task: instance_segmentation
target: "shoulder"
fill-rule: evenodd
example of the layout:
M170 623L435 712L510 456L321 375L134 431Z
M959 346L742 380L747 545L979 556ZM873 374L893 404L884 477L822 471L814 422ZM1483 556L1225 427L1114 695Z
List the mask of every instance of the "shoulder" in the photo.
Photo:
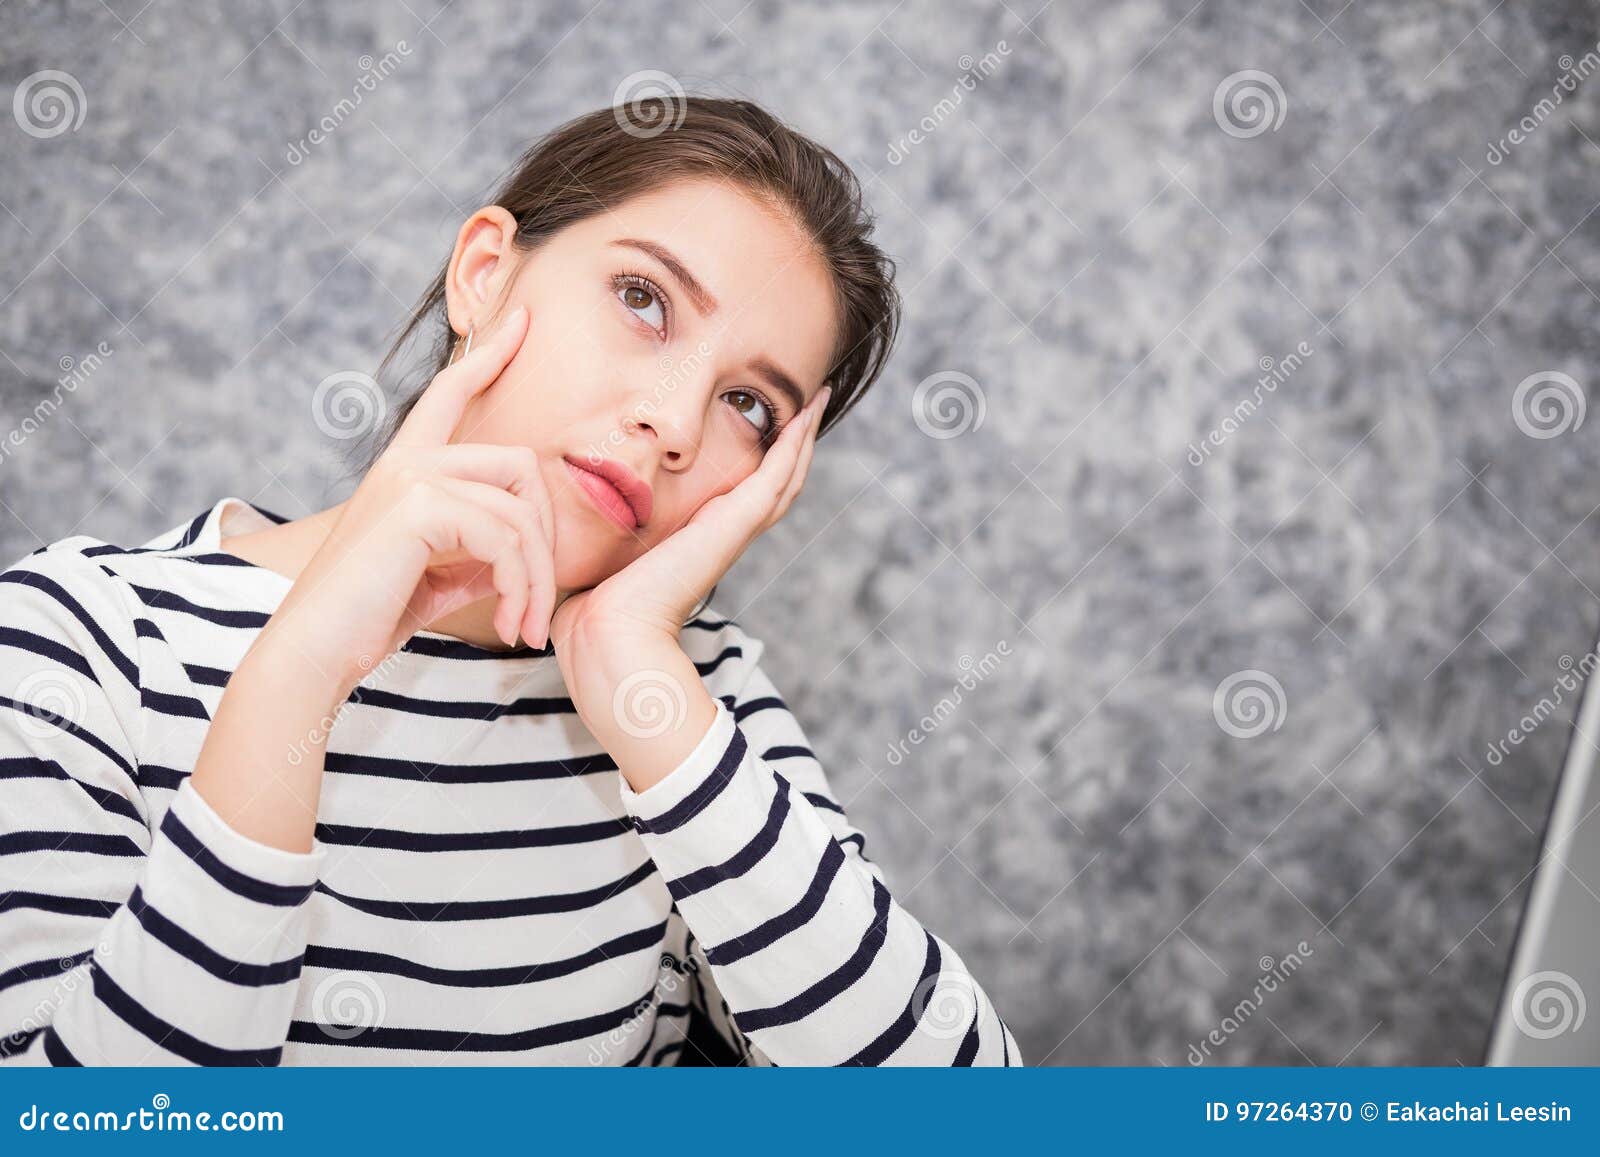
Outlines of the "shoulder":
M209 513L177 525L134 547L86 534L72 534L39 547L9 563L0 573L0 626L13 646L30 644L40 636L65 644L82 654L104 659L136 684L143 607L138 587L160 585L160 575L152 569L165 557L193 540L197 525L204 522Z
M127 771L129 753L138 749L144 683L136 618L126 586L99 563L96 549L110 545L87 536L73 536L39 547L0 572L0 697L10 709L23 711L22 727L30 715L51 720L52 725L79 729L98 737L102 744L115 744L118 765ZM112 739L119 730L124 741Z
M124 549L88 535L74 535L49 543L15 560L0 573L0 584L6 591L0 602L6 609L4 617L8 624L17 624L18 620L55 621L77 620L87 628L86 618L106 631L132 639L132 604L126 582L102 559Z

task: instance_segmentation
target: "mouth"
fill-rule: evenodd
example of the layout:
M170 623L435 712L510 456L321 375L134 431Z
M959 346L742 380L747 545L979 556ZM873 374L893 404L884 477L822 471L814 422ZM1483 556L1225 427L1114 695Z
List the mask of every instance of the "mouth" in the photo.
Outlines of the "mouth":
M571 457L563 457L564 461L575 481L603 515L625 530L641 529L651 516L652 489L621 463L607 459L580 461Z

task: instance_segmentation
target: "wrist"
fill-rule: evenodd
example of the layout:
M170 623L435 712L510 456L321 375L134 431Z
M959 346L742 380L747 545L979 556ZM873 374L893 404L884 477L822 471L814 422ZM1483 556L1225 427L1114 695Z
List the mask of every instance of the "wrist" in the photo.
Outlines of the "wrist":
M640 793L672 772L697 746L715 720L716 703L705 686L696 667L675 639L659 632L604 633L575 650L569 639L562 670L579 717L614 760L631 788Z
M328 644L329 632L308 634L298 630L292 618L275 615L262 627L238 667L261 673L273 679L295 698L330 710L345 701L372 666L362 664L363 657L351 656Z

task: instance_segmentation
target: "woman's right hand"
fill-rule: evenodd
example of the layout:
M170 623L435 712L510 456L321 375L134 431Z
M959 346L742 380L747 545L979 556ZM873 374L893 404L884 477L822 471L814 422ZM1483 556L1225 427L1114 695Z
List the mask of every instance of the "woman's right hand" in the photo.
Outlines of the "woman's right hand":
M521 635L531 646L545 646L555 605L554 516L535 452L527 447L451 441L470 402L499 377L527 333L528 313L519 305L489 338L433 378L388 446L365 475L322 545L308 562L263 632L292 640L295 649L337 683L342 700L363 676L430 622L491 594L499 597L493 624L509 646Z

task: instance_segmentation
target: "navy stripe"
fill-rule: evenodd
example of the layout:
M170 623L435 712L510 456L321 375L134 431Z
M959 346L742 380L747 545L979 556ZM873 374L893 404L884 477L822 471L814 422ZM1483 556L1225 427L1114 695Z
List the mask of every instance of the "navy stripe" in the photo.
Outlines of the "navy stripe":
M356 774L414 782L456 785L563 779L605 773L614 773L619 769L613 758L606 752L561 759L492 764L430 764L364 754L332 751L325 754L324 773Z
M710 675L724 662L733 658L742 656L743 652L741 647L737 645L730 645L722 650L719 654L710 660L694 663L695 668L702 677Z
M165 637L153 620L143 616L135 616L134 625L136 638L150 638L165 642Z
M0 757L0 780L38 778L57 780L73 783L96 802L106 812L130 819L144 827L146 821L137 808L128 798L110 790L77 780L56 761L31 757Z
M227 627L250 628L259 628L265 625L270 616L266 613L257 611L214 608L197 604L171 591L147 587L130 581L131 588L146 606L153 610L181 613Z
M777 696L767 696L745 700L734 708L736 722L742 722L751 715L762 710L775 709L788 710L786 705L782 698Z
M790 809L790 784L781 774L774 773L776 788L766 821L763 826L740 850L723 862L698 869L676 879L666 881L669 892L675 900L680 900L704 890L719 882L744 875L775 846Z
M19 1055L27 1050L33 1041L43 1030L43 1026L25 1030L17 1031L5 1036L0 1036L0 1059L15 1055Z
M42 720L71 735L98 751L126 773L130 779L136 778L134 767L120 752L91 732L55 712L41 706L22 702L0 695L0 707L11 709L35 719Z
M844 815L844 808L840 804L828 797L819 793L811 792L802 792L804 798L813 805ZM771 758L770 752L763 758Z
M709 775L703 782L675 805L653 819L638 818L638 827L643 831L656 834L672 831L682 826L701 812L720 794L741 764L747 749L747 742L742 732L735 726L728 745Z
M211 1066L277 1066L281 1060L282 1046L259 1049L232 1049L216 1046L191 1035L157 1016L117 985L98 963L91 967L94 991L103 1004L141 1034L168 1051L196 1065Z
M762 758L770 761L787 758L816 758L813 751L808 747L801 745L779 745L767 749L762 754Z
M728 625L736 623L734 619L709 620L699 617L684 625L684 629L699 629L708 631L717 631Z
M142 706L156 713L172 717L198 719L209 723L211 717L205 707L199 700L189 696L155 691L147 687L142 690Z
M193 519L187 529L178 541L169 549L180 549L190 545L198 539L214 510L209 509Z
M658 945L667 927L665 920L655 926L624 934L582 953L557 961L489 968L459 969L429 966L411 959L373 951L313 945L307 947L305 958L306 967L400 976L437 985L459 988L505 987L554 979Z
M926 942L925 962L920 978L905 1008L892 1024L872 1042L842 1064L852 1066L879 1066L910 1037L917 1027L921 1010L917 1006L920 995L925 1006L931 998L932 991L923 987L940 974L941 954L937 940L925 930Z
M975 1007L972 1022L952 1064L961 1067L971 1067L980 1042L979 1025L981 1007Z
M652 1067L661 1066L666 1059L682 1051L686 1043L686 1039L680 1039L663 1045L651 1058L650 1063Z
M44 1034L43 1051L53 1067L83 1067L81 1063L62 1042L54 1026L45 1027Z
M217 952L154 908L144 897L141 887L136 886L127 904L146 932L172 950L211 974L231 983L251 987L263 987L290 982L299 978L303 960L298 956L272 964L262 965L233 960Z
M89 663L80 653L56 640L19 628L0 625L0 646L10 646L43 657L67 667L98 685L99 681Z
M0 892L0 914L10 911L34 910L66 915L102 918L112 916L120 905L117 901L61 896L23 891Z
M792 998L777 1005L740 1013L738 1019L741 1029L747 1033L795 1022L820 1009L834 997L858 981L871 966L887 936L887 917L890 910L891 896L881 883L874 879L874 916L857 949L847 961L832 972Z
M346 825L316 824L316 837L327 844L370 847L424 853L500 850L561 846L599 841L630 834L633 826L624 818L614 818L590 823L519 830L447 832L420 832Z
M0 835L0 856L24 854L39 851L84 853L104 856L141 857L145 854L144 849L126 836L72 831L21 831Z
M94 952L92 947L73 956L35 961L20 965L0 974L0 991L34 980L58 977L92 957Z
M432 700L371 688L357 687L348 700L359 705L395 710L411 715L489 722L501 718L523 716L570 715L577 714L571 697L534 697L520 698L504 703L493 702Z
M449 1030L370 1026L323 1025L299 1020L291 1022L288 1039L300 1043L395 1049L473 1052L519 1051L565 1043L608 1032L638 1017L642 1007L650 1004L653 992L615 1010L531 1029L502 1033L486 1033Z
M648 1054L652 1043L651 1034L645 1032L641 1047L625 1061L622 1067L642 1067L644 1059Z
M191 682L204 686L225 687L233 672L201 664L184 662L182 665Z
M392 919L412 921L460 921L495 919L576 911L599 904L625 891L655 872L654 862L647 858L638 867L614 882L580 892L546 894L499 900L469 901L389 901L348 895L337 891L320 880L315 886L316 890L360 911Z
M136 778L141 788L154 788L175 791L180 787L183 780L189 776L190 772L158 765L142 763L137 767Z
M311 893L311 885L280 885L257 879L229 866L204 845L196 834L184 824L173 809L169 808L159 828L167 838L219 884L238 895L268 905L283 907L293 907L305 901Z
M833 881L844 864L845 856L837 842L831 842L825 847L816 872L806 891L791 908L769 919L743 935L717 945L706 947L707 959L714 964L729 964L744 958L774 943L790 932L804 925L820 908Z
M400 650L435 657L466 661L487 661L554 656L553 641L540 650L522 643L513 649L497 650L479 647L463 640L442 637L436 634L420 633L412 636Z
M42 574L22 569L12 569L0 572L0 583L12 583L33 588L47 594L76 618L106 657L132 686L138 687L138 671L136 665L120 651L93 616L70 594L52 579Z

